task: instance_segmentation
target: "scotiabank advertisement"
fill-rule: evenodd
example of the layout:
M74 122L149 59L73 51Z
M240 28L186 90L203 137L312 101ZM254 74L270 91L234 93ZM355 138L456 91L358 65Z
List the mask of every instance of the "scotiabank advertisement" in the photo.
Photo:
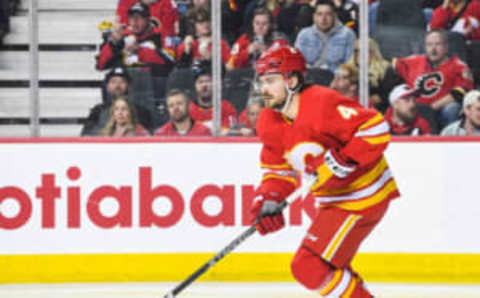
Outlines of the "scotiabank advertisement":
M186 143L179 142L75 143L50 142L26 143L2 143L0 147L0 238L0 254L129 253L216 252L249 226L249 209L261 177L259 166L260 144L256 142ZM392 143L386 154L403 196L393 202L384 220L363 245L361 251L368 252L449 252L480 253L480 241L462 231L476 222L479 217L480 204L476 197L477 171L472 165L478 162L479 143ZM239 247L238 252L294 252L299 244L315 213L312 197L297 199L285 213L289 227L269 237L254 236Z

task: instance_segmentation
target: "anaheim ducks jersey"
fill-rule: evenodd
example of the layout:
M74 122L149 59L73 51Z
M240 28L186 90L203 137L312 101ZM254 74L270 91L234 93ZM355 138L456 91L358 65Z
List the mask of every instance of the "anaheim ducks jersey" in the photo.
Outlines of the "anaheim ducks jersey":
M296 119L292 122L288 121L282 114L270 109L265 109L261 112L257 125L257 132L263 144L261 155L261 167L264 172L260 188L260 192L284 198L296 188L299 181L299 176L305 171L305 157L310 154L317 157L330 149L336 149L340 155L357 164L356 170L344 179L333 177L333 182L311 190L317 202L324 206L333 205L348 210L363 210L388 199L392 199L399 196L397 187L383 154L390 140L389 127L381 114L372 109L364 109L361 105L333 90L318 86L312 86L301 93L298 113Z

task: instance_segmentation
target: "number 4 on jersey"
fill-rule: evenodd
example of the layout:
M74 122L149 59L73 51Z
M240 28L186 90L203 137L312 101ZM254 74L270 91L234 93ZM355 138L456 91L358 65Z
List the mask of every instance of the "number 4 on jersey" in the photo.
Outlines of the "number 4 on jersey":
M355 109L340 105L337 108L337 109L340 114L344 119L348 120L353 116L354 116L358 115L358 113Z

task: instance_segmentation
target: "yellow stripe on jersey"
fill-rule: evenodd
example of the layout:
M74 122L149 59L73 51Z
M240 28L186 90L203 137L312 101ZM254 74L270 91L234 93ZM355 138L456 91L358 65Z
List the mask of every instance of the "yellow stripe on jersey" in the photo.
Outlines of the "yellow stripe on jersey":
M353 276L348 287L344 294L340 297L343 298L350 298L353 291L357 283L355 276L354 278Z
M348 216L343 225L342 225L337 233L327 247L321 257L328 261L331 261L335 253L347 235L358 219L360 219L360 215L352 215Z
M319 293L322 296L324 296L328 294L339 282L343 274L343 271L341 270L336 270L332 279Z
M287 176L278 175L273 173L271 173L264 175L262 178L262 182L267 180L270 179L278 179L290 182L294 184L296 186L298 183L297 179L293 177Z
M329 204L327 205L332 205L338 207L342 209L353 211L362 210L372 206L381 202L389 196L390 194L398 189L396 184L394 180L392 180L386 184L382 190L371 196L366 198L359 201L350 201L338 203Z
M261 168L274 169L291 169L291 167L290 165L286 163L278 165L269 164L263 163L261 163L260 166Z
M375 125L379 123L384 120L384 117L379 113L377 113L377 115L369 120L367 122L360 126L358 130L364 130L370 127L371 126Z
M327 190L323 190L312 193L316 196L330 196L335 195L346 194L363 188L370 184L379 178L387 167L387 163L385 159L386 158L382 158L372 170L362 176L358 178L346 187L344 188Z
M366 137L360 138L363 140L369 143L369 144L376 145L386 143L390 141L390 134L384 134L386 135L375 137Z
M326 164L327 163L322 163L317 169L317 177L318 177L314 185L310 188L311 190L316 189L320 187L324 184L333 176L333 172L330 170Z

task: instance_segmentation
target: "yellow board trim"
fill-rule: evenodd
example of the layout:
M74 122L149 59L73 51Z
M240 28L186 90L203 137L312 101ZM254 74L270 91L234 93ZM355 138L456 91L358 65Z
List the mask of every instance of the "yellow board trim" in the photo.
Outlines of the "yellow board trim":
M21 283L90 282L145 281L182 281L214 255L205 253L176 253L174 254L91 254L43 255L0 255L0 283ZM480 254L423 254L383 253L361 253L356 256L353 262L353 268L368 282L404 282L433 283L480 283ZM290 264L294 253L231 253L199 279L203 281L236 281L240 282L255 281L294 281L290 271Z

